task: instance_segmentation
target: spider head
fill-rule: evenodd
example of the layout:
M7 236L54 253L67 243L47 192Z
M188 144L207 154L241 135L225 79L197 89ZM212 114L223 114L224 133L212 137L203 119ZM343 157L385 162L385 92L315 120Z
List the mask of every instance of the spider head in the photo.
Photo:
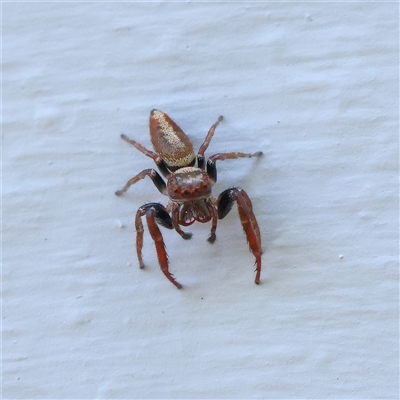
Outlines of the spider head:
M179 203L183 203L187 201L200 200L209 197L211 194L212 183L206 172L199 168L193 167L184 167L171 174L168 178L167 187L168 196L173 201Z

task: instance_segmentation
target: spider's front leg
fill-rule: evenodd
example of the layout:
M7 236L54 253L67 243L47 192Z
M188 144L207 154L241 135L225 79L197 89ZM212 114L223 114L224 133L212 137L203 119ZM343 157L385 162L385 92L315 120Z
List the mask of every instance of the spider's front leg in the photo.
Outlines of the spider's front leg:
M157 224L158 224L168 229L173 229L172 220L165 207L158 203L148 203L139 208L136 214L135 223L137 234L136 242L137 254L140 268L143 269L144 265L142 256L143 240L143 233L144 231L141 217L146 216L147 223L150 234L153 239L154 240L159 264L162 271L169 281L171 281L179 290L182 286L173 277L169 270L169 265L168 256L166 252L164 240Z
M244 190L237 188L230 188L221 193L218 199L218 218L223 219L231 210L235 201L237 202L238 210L241 223L247 238L250 249L256 259L256 272L255 283L258 284L260 280L261 268L261 238L258 224L252 209L252 204L250 199Z

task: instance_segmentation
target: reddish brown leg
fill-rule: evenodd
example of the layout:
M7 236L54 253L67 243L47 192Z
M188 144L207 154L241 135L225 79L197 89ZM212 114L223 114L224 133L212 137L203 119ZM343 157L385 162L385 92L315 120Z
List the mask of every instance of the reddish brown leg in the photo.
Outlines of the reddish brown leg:
M150 150L149 150L139 143L127 137L125 134L121 134L121 138L127 142L131 144L137 149L144 154L149 157L152 158L157 165L162 174L167 178L170 173L170 172L167 166L160 156L156 153Z
M198 152L199 155L204 156L204 154L208 147L212 139L216 128L223 119L223 116L220 116L217 121L213 124L209 130L207 135L205 139Z
M210 235L208 239L206 240L211 244L215 242L216 238L216 232L215 234L217 227L217 213L215 208L212 203L208 203L208 208L212 217L212 225Z
M260 280L261 268L261 238L258 224L252 209L252 203L246 192L238 188L234 188L223 191L218 199L218 215L219 219L223 219L230 211L235 201L237 202L238 210L242 226L246 235L249 246L256 259L255 263L256 265L256 272L255 283L258 284Z
M139 267L142 269L145 268L142 255L143 241L143 234L144 230L141 218L145 213L146 211L141 208L139 208L136 214L135 222L135 226L137 234L136 239L136 245L137 255L139 263Z
M170 217L165 208L161 204L155 203L149 203L139 208L136 215L135 224L137 232L137 237L136 241L137 249L137 254L140 268L144 268L143 257L142 259L143 237L143 225L141 221L142 216L146 215L147 224L150 234L154 241L159 264L162 271L169 281L173 283L179 290L182 286L173 278L173 276L169 271L169 263L168 256L166 252L165 245L163 238L157 223L159 223L168 229L172 229L172 222Z
M129 188L129 187L148 176L150 177L157 188L161 193L165 195L167 194L166 189L166 184L158 173L158 172L153 169L146 169L141 172L129 180L126 184L122 189L116 191L115 194L119 196L125 193Z
M204 165L204 154L208 147L213 137L216 128L223 119L223 116L220 116L216 122L211 126L205 139L198 152L198 167L203 169Z
M251 153L234 152L226 153L218 153L213 155L208 159L207 164L207 173L212 181L215 182L217 181L217 173L216 164L215 164L217 160L221 160L221 161L229 159L246 158L257 157L261 156L263 154L260 150L259 152Z
M127 142L131 144L141 152L147 156L151 158L157 163L159 160L159 155L154 152L145 148L144 146L137 142L129 138L124 134L121 134L121 138Z
M251 153L234 152L226 153L219 153L215 154L210 157L209 158L210 161L214 163L218 160L222 160L221 161L229 159L246 158L257 157L262 155L263 154L260 150L259 152Z

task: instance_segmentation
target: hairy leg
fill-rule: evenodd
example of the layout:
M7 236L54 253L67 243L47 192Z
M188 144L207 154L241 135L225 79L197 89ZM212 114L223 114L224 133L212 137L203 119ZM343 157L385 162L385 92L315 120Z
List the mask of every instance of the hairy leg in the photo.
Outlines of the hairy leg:
M217 224L218 217L217 212L214 205L210 202L208 205L208 208L212 217L212 225L210 235L208 239L206 240L211 244L215 242L216 238L216 234Z
M164 181L158 173L158 172L153 169L146 169L141 172L129 180L126 184L122 189L116 191L115 194L119 196L125 193L129 188L129 187L148 176L151 178L154 184L157 188L162 194L167 195L166 186L165 182Z
M214 134L216 128L223 119L223 116L220 116L216 122L211 126L205 139L198 152L197 158L198 162L198 167L203 169L204 167L204 154L208 147Z
M218 218L223 219L230 211L235 201L237 203L240 220L244 231L251 251L255 257L256 271L255 283L258 284L260 280L261 268L261 255L262 251L261 246L261 238L258 224L252 209L252 204L250 199L244 190L237 188L230 188L221 193L218 199Z
M259 157L263 154L260 150L259 152L251 153L234 152L226 153L218 153L213 155L208 159L207 164L207 173L212 181L215 182L217 181L217 176L216 161L218 160L223 161L229 159L248 158L255 157Z
M160 230L158 224L163 226L169 229L173 229L172 220L165 208L160 203L149 203L139 208L136 215L135 223L137 234L136 244L137 248L137 254L140 268L144 268L143 257L142 259L143 237L143 225L141 219L145 215L150 234L155 244L157 256L161 270L170 282L172 282L179 290L182 286L173 278L173 276L169 271L169 262L163 238Z
M131 139L124 134L121 134L121 138L130 144L131 144L138 150L147 156L153 159L160 171L163 175L164 177L168 177L170 173L168 169L166 164L158 154L150 150L149 150L139 143L134 140Z

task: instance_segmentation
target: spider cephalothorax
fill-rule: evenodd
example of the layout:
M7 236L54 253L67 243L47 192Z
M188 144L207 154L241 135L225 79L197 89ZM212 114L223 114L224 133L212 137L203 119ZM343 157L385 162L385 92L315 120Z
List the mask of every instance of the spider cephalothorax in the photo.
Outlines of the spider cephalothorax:
M230 188L221 193L217 199L212 196L212 187L217 179L216 161L221 160L260 156L263 152L249 153L234 152L230 153L217 153L209 158L205 168L204 161L204 154L214 134L215 129L222 120L222 115L210 129L196 156L191 142L178 125L160 110L152 110L150 114L150 136L155 152L148 150L140 144L124 135L120 135L124 140L133 145L140 151L154 160L160 171L167 180L167 184L155 169L146 169L129 180L123 189L117 191L116 195L122 195L133 184L149 176L159 191L170 198L166 207L158 203L149 203L140 207L136 214L135 224L137 233L136 246L140 268L145 268L142 257L143 237L143 230L142 217L146 216L149 231L155 243L158 258L161 269L165 275L177 288L182 288L169 271L169 263L162 235L158 227L160 225L169 229L174 229L185 239L190 239L192 235L183 231L179 226L188 226L196 222L205 223L211 221L212 225L208 242L213 243L216 239L217 220L222 219L228 214L235 201L238 206L239 216L251 250L255 257L256 271L255 283L259 284L261 269L261 239L258 224L252 210L252 204L246 192L238 188Z

